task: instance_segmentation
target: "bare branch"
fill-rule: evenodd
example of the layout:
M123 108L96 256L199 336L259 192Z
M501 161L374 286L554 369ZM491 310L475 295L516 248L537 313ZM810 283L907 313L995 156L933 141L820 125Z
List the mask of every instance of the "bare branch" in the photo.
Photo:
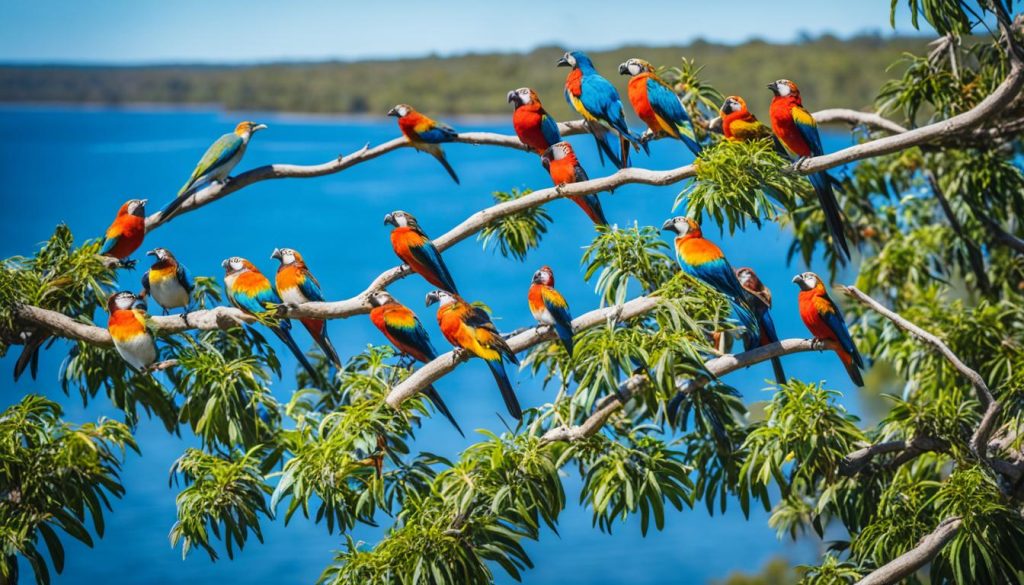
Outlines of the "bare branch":
M931 561L956 534L962 525L962 520L958 517L950 517L939 523L935 530L927 535L912 549L872 572L859 581L856 585L887 585L896 583L913 574Z
M889 469L894 469L915 458L922 453L932 451L943 451L949 447L944 441L929 436L917 436L909 441L897 440L873 444L848 454L840 465L840 473L845 476L852 476L862 471L872 461L875 456L891 453L899 453L884 466Z
M888 319L900 329L934 348L959 372L968 380L975 389L978 400L985 412L971 439L971 449L980 459L985 460L987 444L1000 410L1000 405L994 398L983 378L975 371L962 362L942 340L900 316L857 288L852 287L840 287L844 293Z
M616 393L604 397L596 403L594 412L580 425L562 426L551 428L540 439L545 442L565 441L570 442L581 440L596 434L612 414L621 408L647 383L647 377L641 374L634 374L619 385Z
M89 342L95 345L109 346L113 343L111 337L106 329L86 324L60 313L28 305L22 305L16 308L18 319L40 326L61 337Z
M869 113L851 109L839 108L820 110L812 115L818 124L846 123L855 126L866 126L896 134L907 132L907 128L876 113Z

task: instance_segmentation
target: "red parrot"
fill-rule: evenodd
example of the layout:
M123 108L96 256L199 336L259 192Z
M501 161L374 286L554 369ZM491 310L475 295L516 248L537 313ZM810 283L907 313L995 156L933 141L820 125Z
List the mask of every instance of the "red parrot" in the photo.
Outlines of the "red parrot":
M805 272L794 277L793 281L800 289L798 302L801 318L814 337L818 339L831 341L840 346L836 350L852 381L858 386L864 385L860 370L864 368L864 362L851 337L841 311L829 296L821 279L815 273Z
M770 117L774 133L791 156L801 159L823 155L823 149L815 120L803 106L799 90L793 81L782 79L767 85L774 95L770 108ZM846 240L840 207L832 187L836 181L824 171L807 175L818 197L832 241L832 245L840 261L848 260L850 255Z
M556 187L567 184L589 180L587 174L579 162L570 143L563 141L551 146L542 156L542 164L549 173L553 182ZM608 223L603 212L599 198L596 194L580 196L573 196L569 198L580 206L595 225L607 225Z
M394 226L391 235L391 242L396 255L414 271L432 284L452 293L458 294L457 289L440 253L436 247L419 226L417 220L409 213L398 210L385 215L384 224Z
M456 183L460 182L456 173L447 160L444 151L439 144L452 141L459 136L457 131L445 123L436 121L418 112L407 104L398 104L388 112L388 116L397 117L400 130L414 148L432 155L445 169Z
M106 231L105 236L99 254L115 258L124 261L141 246L145 233L145 206L148 200L142 199L133 199L126 202L121 206L115 219Z
M514 129L521 142L531 148L538 154L542 154L552 145L562 140L557 123L544 109L539 98L534 90L526 87L509 92L507 96L509 102L515 104L515 109L513 115L513 123Z

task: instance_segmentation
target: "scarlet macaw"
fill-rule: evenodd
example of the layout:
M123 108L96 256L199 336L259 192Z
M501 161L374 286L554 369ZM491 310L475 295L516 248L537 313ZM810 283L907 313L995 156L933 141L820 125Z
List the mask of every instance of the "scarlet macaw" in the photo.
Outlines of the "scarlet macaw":
M647 126L652 137L664 135L681 140L695 156L699 156L702 146L697 142L691 121L677 94L655 71L654 67L648 62L642 59L632 58L619 65L619 74L632 76L628 86L628 98L635 112Z
M548 171L555 186L590 180L587 174L579 162L570 143L563 141L553 145L543 153L541 160L544 167ZM599 198L596 194L569 197L581 207L590 219L597 225L607 225L608 222L603 212Z
M774 95L770 108L770 117L774 133L790 155L798 160L823 155L823 149L815 120L803 106L799 90L793 81L782 79L767 85ZM813 186L824 214L827 228L832 238L832 245L841 263L849 259L850 254L845 235L840 206L833 190L834 179L825 172L811 173L808 178Z
M465 350L485 361L493 374L510 415L518 420L522 418L521 409L503 364L505 359L518 366L519 362L514 353L501 336L485 311L468 303L456 295L443 290L436 290L427 294L426 299L427 306L438 303L437 319L441 330L446 339L454 346Z
M855 345L850 334L841 311L828 294L822 280L814 272L805 272L794 277L792 281L800 288L798 303L801 319L815 338L835 342L839 347L836 351L854 384L860 387L864 385L860 370L864 368L864 362Z
M319 284L298 252L287 247L273 250L271 257L280 261L275 280L278 293L285 303L297 305L307 302L324 302ZM343 368L338 354L328 336L326 320L311 318L300 318L299 320L330 361L339 370Z
M398 104L388 112L388 116L397 117L400 130L414 148L432 155L445 169L458 185L460 180L448 162L440 143L451 142L459 135L452 127L444 123L436 121L418 112L408 105L404 104Z
M555 280L552 269L547 266L543 266L533 274L532 282L527 295L528 303L531 313L539 323L551 326L554 330L569 356L573 356L573 336L572 319L567 302L561 294L554 288Z
M440 253L433 243L421 229L416 219L410 214L399 209L386 215L384 219L385 225L392 225L391 240L394 251L411 269L432 284L450 292L457 294L457 289Z
M557 122L547 113L535 91L525 87L508 92L507 97L509 102L514 104L513 125L515 131L521 142L529 147L538 154L543 154L552 144L562 141Z

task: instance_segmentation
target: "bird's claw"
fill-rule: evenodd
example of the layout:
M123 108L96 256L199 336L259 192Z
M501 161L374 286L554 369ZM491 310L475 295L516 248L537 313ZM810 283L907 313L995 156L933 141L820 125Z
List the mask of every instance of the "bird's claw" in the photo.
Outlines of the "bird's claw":
M452 361L453 365L457 364L462 361L463 357L467 350L460 348L455 348L452 352Z
M811 349L818 351L823 351L827 348L825 340L818 338L814 338L811 342Z
M654 132L647 128L642 134L639 139L640 144L645 144L656 138Z
M125 258L120 260L119 265L123 268L130 270L134 269L138 261L127 258Z
M808 157L802 156L794 161L790 166L788 170L793 173L800 173L801 168L804 162L806 161Z

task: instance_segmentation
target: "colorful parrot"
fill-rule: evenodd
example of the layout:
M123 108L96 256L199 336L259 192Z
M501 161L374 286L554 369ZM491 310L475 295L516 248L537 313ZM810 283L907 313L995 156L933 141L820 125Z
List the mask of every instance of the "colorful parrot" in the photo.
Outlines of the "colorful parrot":
M767 85L774 95L770 108L770 115L773 131L789 154L799 160L809 157L822 156L823 149L815 121L811 115L803 106L798 87L792 81L781 79ZM834 179L825 172L818 172L807 176L815 190L826 221L826 226L832 238L832 245L840 261L849 260L850 254L845 235L841 210L833 189Z
M491 370L500 390L509 414L518 420L522 418L521 409L503 364L505 359L518 366L519 362L514 353L501 336L485 311L468 303L456 295L443 290L436 290L427 294L426 299L427 306L438 303L437 317L440 328L444 336L453 346L463 349L484 360Z
M761 346L780 341L778 336L770 312L772 304L771 292L762 282L751 268L741 267L734 270L737 279L741 286L749 295L747 299L748 305L752 307L757 318L760 330L760 337L757 345ZM771 360L777 383L782 384L787 380L780 358L774 356Z
M186 267L177 261L174 255L168 250L164 248L156 248L145 254L156 257L156 260L149 270L143 275L142 282L145 296L150 296L163 308L165 316L170 308L187 308L191 300L191 294L195 285Z
M183 185L175 199L161 211L161 218L167 220L177 209L197 188L210 183L225 183L234 167L238 164L244 155L252 135L261 130L266 129L266 125L249 121L243 121L236 126L234 132L222 135L207 150L197 164L187 182Z
M221 262L225 272L224 282L227 296L232 305L246 313L256 315L266 312L276 305L282 304L282 300L274 289L269 280L249 261L240 257L231 257ZM285 344L313 379L322 382L322 378L309 362L290 334L291 324L289 320L283 319L270 328Z
M278 293L285 303L296 305L312 301L321 302L325 300L321 292L319 283L309 270L302 257L297 251L289 248L280 248L273 251L271 258L280 260L275 280ZM313 318L299 318L301 322L332 364L339 370L343 368L338 354L328 336L325 320Z
M398 302L387 291L377 291L370 296L370 302L373 307L370 313L370 320L399 351L422 363L426 363L437 358L437 354L424 327L414 312ZM437 390L431 385L421 392L429 399L434 406L454 427L463 436L463 432Z
M399 209L386 215L384 219L385 225L392 225L391 240L394 251L403 262L433 285L458 295L457 289L440 253L433 243L421 229L416 219L410 214Z
M573 337L572 316L567 303L563 296L554 288L555 280L552 269L547 266L543 266L534 273L527 297L530 310L535 319L542 325L548 325L552 327L570 357L573 355Z
M552 145L561 141L557 122L544 109L534 89L523 87L507 93L508 102L514 104L513 123L514 129L521 142L531 148L538 154L542 154Z
M618 93L612 84L598 73L587 55L579 51L565 52L561 59L557 62L557 66L568 66L572 68L566 79L565 88L565 96L567 101L584 119L597 144L602 163L606 154L617 168L628 167L629 144L638 150L641 145L645 152L649 152L648 145L629 129L625 119L623 107ZM620 139L620 154L616 155L608 142L607 131L613 131Z
M720 113L722 125L722 132L727 140L735 142L743 142L767 138L771 138L781 152L785 152L771 130L757 119L749 110L745 101L740 96L729 96L724 101L720 109Z
M157 353L154 340L146 326L146 305L131 292L123 291L115 293L108 298L107 307L110 314L108 328L117 352L132 369L138 372L144 372L156 361Z
M145 206L148 200L142 199L131 199L124 203L120 208L115 219L105 232L105 238L100 247L99 254L121 260L123 265L129 267L134 265L134 261L127 261L128 257L141 246L146 232L145 221Z
M695 156L700 156L701 146L696 140L692 123L679 97L671 87L657 75L653 66L648 62L641 59L633 58L619 65L619 74L632 76L628 85L628 97L634 110L638 116L647 126L652 137L664 135L681 140Z
M835 342L839 347L836 351L854 384L860 387L864 385L860 370L866 367L852 339L841 311L829 296L822 280L815 273L805 272L794 277L792 281L800 288L798 303L801 319L815 338Z
M570 143L563 141L554 144L542 154L541 160L544 167L549 173L553 182L556 187L561 185L589 180L588 175L580 164ZM608 222L603 212L599 198L596 194L569 197L581 207L590 219L597 225L607 225Z
M444 123L436 121L418 112L408 105L400 104L389 110L387 115L397 117L400 130L414 148L432 155L445 169L456 183L460 183L458 176L448 162L445 154L440 144L454 140L459 135L452 127Z
M755 348L760 337L758 322L748 300L748 294L744 291L723 252L713 243L703 238L700 226L692 219L685 217L677 217L666 220L661 229L676 233L675 248L678 262L684 272L708 285L713 289L727 297L734 309L741 323L746 329L744 336L745 348L750 349Z

